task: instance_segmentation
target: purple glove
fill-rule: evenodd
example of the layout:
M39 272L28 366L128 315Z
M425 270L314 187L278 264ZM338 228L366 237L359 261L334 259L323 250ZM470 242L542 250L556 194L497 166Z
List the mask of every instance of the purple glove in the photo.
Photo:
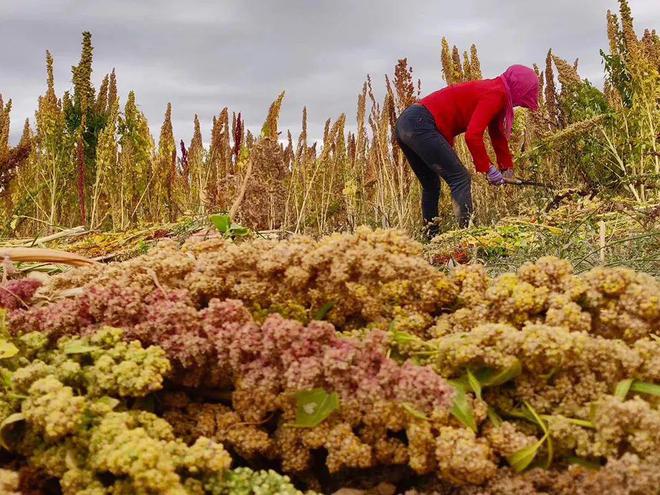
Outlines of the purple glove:
M504 184L504 178L502 174L495 166L491 164L489 169L487 173L487 177L488 181L491 185L498 186Z

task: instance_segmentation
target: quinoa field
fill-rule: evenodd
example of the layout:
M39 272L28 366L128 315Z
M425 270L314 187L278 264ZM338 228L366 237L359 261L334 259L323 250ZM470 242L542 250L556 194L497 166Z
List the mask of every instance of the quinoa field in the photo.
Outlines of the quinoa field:
M404 58L382 82L369 77L358 92L356 114L327 119L321 143L309 138L306 109L297 136L279 126L285 94L278 95L266 113L260 133L250 132L240 112L224 108L214 117L211 136L203 136L197 115L191 142L174 139L171 104L167 104L159 137L153 135L133 91L124 102L117 95L122 74L108 73L98 88L92 84L93 36L84 31L79 63L72 68L72 88L56 94L53 56L47 51L44 89L34 115L15 144L9 138L12 100L0 97L0 495L266 495L283 494L390 495L660 495L660 40L655 30L636 27L627 0L620 0L620 10L602 16L610 47L602 53L605 85L600 89L581 77L579 64L551 51L535 69L540 83L540 110L517 109L510 143L520 176L543 182L542 187L503 186L505 194L475 174L472 185L477 215L468 229L456 228L448 193L442 195L437 237L423 240L418 183L395 139L395 121L420 95L420 84ZM455 47L442 38L441 69L447 84L482 79L478 47ZM463 162L471 163L463 138L454 145Z

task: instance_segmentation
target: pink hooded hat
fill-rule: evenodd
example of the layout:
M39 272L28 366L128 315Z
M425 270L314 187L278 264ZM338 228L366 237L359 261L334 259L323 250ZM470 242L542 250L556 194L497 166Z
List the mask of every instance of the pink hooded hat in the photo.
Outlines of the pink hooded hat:
M538 77L533 69L520 65L513 65L506 70L499 78L503 81L507 95L507 104L503 121L503 131L508 138L511 134L514 116L513 107L520 106L527 108L533 111L538 110L538 88L539 86Z

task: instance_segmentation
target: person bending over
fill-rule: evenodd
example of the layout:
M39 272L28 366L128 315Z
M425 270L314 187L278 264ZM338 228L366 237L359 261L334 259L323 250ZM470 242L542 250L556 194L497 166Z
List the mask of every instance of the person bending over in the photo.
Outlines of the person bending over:
M430 239L439 232L434 220L438 215L438 203L440 195L440 177L449 185L456 217L461 228L468 227L473 211L470 174L463 165L453 148L454 138L463 133L477 171L486 175L489 183L495 186L502 185L505 181L504 177L513 178L513 163L508 143L513 123L513 108L519 106L535 111L538 107L538 77L532 69L521 65L512 65L500 77L452 85L432 93L405 109L397 120L396 133L398 143L422 186L422 212L426 227L426 234ZM484 143L484 133L487 127L497 159L498 167L492 164Z

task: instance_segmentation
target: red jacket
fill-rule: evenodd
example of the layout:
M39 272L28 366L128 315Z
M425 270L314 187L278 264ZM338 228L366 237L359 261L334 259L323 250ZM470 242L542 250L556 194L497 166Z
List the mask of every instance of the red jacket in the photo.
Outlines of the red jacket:
M486 173L491 162L484 143L484 132L487 127L500 169L505 170L513 167L512 159L507 140L500 127L500 122L505 112L506 94L503 82L498 78L463 83L446 87L427 96L420 101L433 115L438 130L448 141L453 147L454 137L464 132L467 145L472 155L477 171Z

